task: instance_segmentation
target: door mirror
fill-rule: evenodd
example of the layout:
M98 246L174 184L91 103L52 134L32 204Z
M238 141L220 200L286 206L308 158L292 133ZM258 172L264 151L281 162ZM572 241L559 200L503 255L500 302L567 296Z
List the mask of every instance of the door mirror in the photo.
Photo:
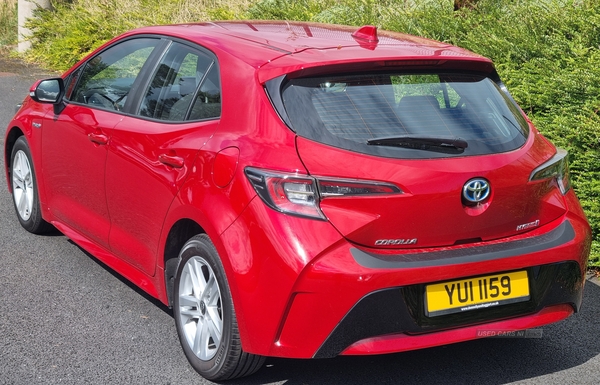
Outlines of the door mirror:
M57 104L61 101L64 94L64 83L62 78L53 78L41 81L30 90L30 96L34 101L42 103L46 103Z

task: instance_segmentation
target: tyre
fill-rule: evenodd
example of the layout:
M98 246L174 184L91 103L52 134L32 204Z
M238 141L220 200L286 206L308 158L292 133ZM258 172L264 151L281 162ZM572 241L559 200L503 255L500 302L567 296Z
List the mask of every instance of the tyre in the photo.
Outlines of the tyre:
M53 227L42 218L38 190L37 182L33 166L30 149L24 136L20 136L16 141L11 153L10 174L10 178L14 205L18 219L24 229L32 233L37 234L45 233Z
M180 253L178 266L175 279L173 311L179 338L186 357L194 369L204 377L210 380L226 380L250 375L260 369L266 358L247 353L242 350L232 298L222 264L213 244L205 233L193 237L185 244Z

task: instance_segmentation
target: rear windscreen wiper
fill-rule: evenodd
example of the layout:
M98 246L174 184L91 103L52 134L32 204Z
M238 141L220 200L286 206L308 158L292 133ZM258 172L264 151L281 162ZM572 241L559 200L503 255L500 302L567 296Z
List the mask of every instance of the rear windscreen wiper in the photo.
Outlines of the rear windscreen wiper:
M425 136L421 137L405 136L397 136L395 137L374 138L365 142L369 145L397 147L448 153L461 153L468 147L468 143L464 140L459 138L429 137Z

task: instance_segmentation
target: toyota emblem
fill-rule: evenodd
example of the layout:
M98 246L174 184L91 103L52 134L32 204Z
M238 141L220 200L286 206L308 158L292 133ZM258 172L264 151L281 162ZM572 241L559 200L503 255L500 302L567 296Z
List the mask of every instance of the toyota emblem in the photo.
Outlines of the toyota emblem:
M472 203L477 204L481 203L489 197L490 193L490 185L488 181L484 179L480 178L476 178L469 181L464 185L463 190L463 196L466 201Z

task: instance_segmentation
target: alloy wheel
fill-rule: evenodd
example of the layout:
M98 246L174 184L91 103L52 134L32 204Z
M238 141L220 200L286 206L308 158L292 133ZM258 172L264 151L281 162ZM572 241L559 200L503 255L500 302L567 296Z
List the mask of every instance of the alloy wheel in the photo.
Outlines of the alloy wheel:
M13 192L13 197L17 211L22 220L27 221L30 217L32 212L34 201L34 190L32 172L31 166L27 156L23 151L20 150L15 153L12 170Z
M186 341L196 356L203 361L211 360L215 355L220 345L223 333L223 319L221 294L214 271L204 259L198 256L194 256L188 260L183 268L178 294L179 298L179 320Z

